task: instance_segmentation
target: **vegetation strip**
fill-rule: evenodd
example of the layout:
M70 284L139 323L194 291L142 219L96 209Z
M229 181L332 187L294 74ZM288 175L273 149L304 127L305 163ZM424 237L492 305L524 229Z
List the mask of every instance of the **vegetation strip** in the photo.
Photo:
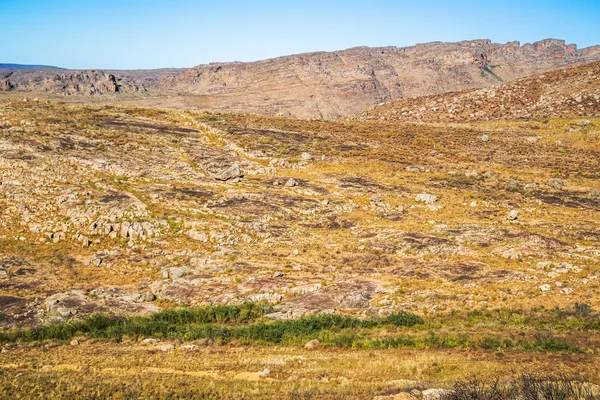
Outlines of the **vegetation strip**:
M31 342L49 340L67 341L77 337L121 341L125 337L136 340L149 337L187 341L205 340L209 343L224 344L234 342L246 345L283 345L298 346L317 338L323 346L346 348L475 348L487 350L547 351L556 352L580 352L577 346L563 341L551 335L540 335L531 340L523 338L517 340L489 335L472 336L464 333L437 333L433 330L428 330L425 321L417 315L407 312L394 313L384 317L362 319L336 314L326 314L307 316L298 319L269 321L265 316L273 310L269 305L247 303L240 305L225 305L165 310L148 316L121 316L98 314L83 320L24 329L11 329L0 332L0 343Z

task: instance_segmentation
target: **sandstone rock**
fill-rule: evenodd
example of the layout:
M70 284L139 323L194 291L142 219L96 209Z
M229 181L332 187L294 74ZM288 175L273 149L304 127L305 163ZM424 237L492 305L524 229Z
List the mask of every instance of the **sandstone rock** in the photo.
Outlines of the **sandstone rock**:
M73 308L63 307L57 307L55 311L61 316L65 317L69 317L74 315L77 314L77 310Z
M434 195L430 194L418 194L415 199L418 202L420 202L424 203L428 205L432 205L438 201L438 197Z
M208 234L206 232L194 230L191 230L186 233L191 239L196 240L203 243L207 243L209 240Z
M422 393L422 399L425 400L437 400L441 399L443 395L447 393L447 391L443 389L427 389L429 390L424 390Z
M181 278L194 272L193 271L192 269L187 267L170 267L172 268L167 268L162 270L162 277L166 279L176 279Z
M511 221L515 221L518 219L519 215L519 211L517 210L512 210L508 213L507 218L507 220Z
M540 291L545 292L549 292L551 290L551 286L548 284L544 284L540 286Z
M556 189L560 190L565 186L567 185L567 181L562 179L556 178L552 178L548 180L548 185Z
M145 291L141 296L141 300L145 302L151 302L155 300L156 298L156 297L153 293L149 291Z
M258 374L259 378L263 379L268 377L270 375L271 371L268 369L266 368L262 371L258 372Z
M233 165L217 174L214 179L225 181L239 177L243 176L240 168L238 164L233 164Z

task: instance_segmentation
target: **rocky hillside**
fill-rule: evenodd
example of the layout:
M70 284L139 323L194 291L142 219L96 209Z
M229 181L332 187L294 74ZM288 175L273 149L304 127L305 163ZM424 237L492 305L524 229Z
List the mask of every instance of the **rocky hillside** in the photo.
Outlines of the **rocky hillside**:
M0 91L16 91L64 95L82 95L86 96L108 94L142 92L146 90L140 78L134 79L128 76L124 77L105 71L65 71L49 69L0 69Z
M566 45L563 40L549 39L521 46L518 42L495 44L487 40L466 41L458 43L436 42L401 48L394 47L374 48L363 47L328 53L301 54L251 63L220 63L198 66L162 80L161 87L209 97L214 103L210 108L310 118L334 118L358 112L380 103L407 97L414 97L467 89L485 87L540 72L548 71L574 63L600 59L600 46L580 50L574 45Z
M300 120L281 118L134 108L69 105L51 102L16 101L0 103L0 327L80 318L92 312L141 313L177 304L194 305L267 301L275 306L271 318L291 318L313 313L337 312L367 316L406 310L421 313L473 309L493 304L507 308L562 305L583 302L598 308L597 284L600 274L599 118L468 126ZM581 130L577 136L569 132L570 126Z
M401 99L491 86L533 74L554 70L570 65L600 60L600 46L578 50L576 45L568 45L562 40L548 39L532 44L520 45L518 41L499 45L486 40L467 41L456 43L436 42L401 48L395 47L370 48L362 47L328 53L324 52L295 55L248 63L216 63L183 70L121 71L69 71L0 69L0 91L15 91L38 92L53 95L90 95L124 93L143 93L151 89L152 99L142 97L136 98L140 103L155 106L222 111L248 112L266 115L280 115L303 118L334 119L369 109L379 104Z
M529 118L541 119L546 118L588 116L600 116L600 61L589 64L554 71L525 78L488 88L429 96L413 99L406 99L377 107L352 118L356 119L403 121L462 121Z

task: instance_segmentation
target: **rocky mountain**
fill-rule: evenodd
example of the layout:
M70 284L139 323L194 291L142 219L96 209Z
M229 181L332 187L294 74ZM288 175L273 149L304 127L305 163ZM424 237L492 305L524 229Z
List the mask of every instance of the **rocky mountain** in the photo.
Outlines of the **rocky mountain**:
M406 99L377 107L354 117L356 119L403 121L426 121L430 122L488 120L530 118L547 118L589 116L600 116L600 61L594 63L553 71L524 78L511 82L487 88L435 95L412 99Z
M161 87L209 97L215 103L208 108L271 114L278 114L306 118L323 118L330 119L358 112L380 103L400 99L467 89L487 87L536 73L548 71L576 63L600 60L600 46L579 50L575 44L567 45L563 40L548 39L521 46L518 42L495 44L488 40L478 40L455 43L436 42L401 48L395 47L370 48L362 47L328 53L324 52L296 55L249 63L218 63L198 66L162 80Z
M92 95L118 93L145 93L150 89L154 96L152 106L188 108L221 111L247 112L305 118L334 119L356 113L395 100L462 90L488 87L537 73L542 73L571 65L600 60L600 45L579 50L576 45L555 39L546 40L521 46L519 42L496 44L488 40L477 40L454 43L434 42L407 47L355 48L339 51L301 54L248 63L237 62L200 65L186 70L102 71L0 70L0 91L22 91L66 95Z
M68 95L96 95L114 93L137 92L146 90L143 86L130 79L124 79L108 72L102 71L59 71L44 69L20 69L16 70L6 69L0 71L0 91L18 91Z

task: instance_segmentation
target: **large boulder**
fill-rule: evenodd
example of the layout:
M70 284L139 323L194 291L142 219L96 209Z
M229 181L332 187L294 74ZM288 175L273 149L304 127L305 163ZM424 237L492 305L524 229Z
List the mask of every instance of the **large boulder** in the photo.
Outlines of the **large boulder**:
M238 164L233 164L228 168L223 170L215 175L215 179L223 181L225 181L243 176L243 175L240 168Z

